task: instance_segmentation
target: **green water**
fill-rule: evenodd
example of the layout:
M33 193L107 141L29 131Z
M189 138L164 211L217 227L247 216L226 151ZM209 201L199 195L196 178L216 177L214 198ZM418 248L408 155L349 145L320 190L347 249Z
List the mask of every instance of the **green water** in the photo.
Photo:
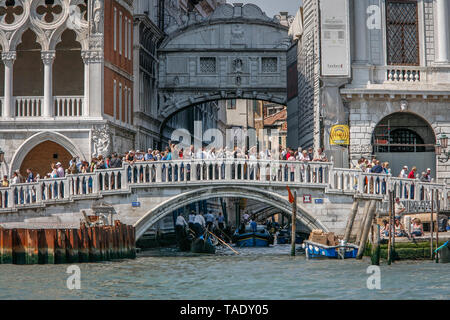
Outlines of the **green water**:
M289 257L290 245L281 245L269 248L238 249L242 253L238 257L226 250L219 250L218 254L210 256L201 255L181 254L174 249L157 249L140 254L136 260L87 264L79 264L81 272L81 290L71 290L67 289L66 280L70 275L66 273L68 265L36 265L30 266L0 265L0 299L450 299L450 265L424 261L397 262L391 266L381 263L381 290L368 290L367 285L369 259L340 261L334 260L321 260L307 261L303 255Z

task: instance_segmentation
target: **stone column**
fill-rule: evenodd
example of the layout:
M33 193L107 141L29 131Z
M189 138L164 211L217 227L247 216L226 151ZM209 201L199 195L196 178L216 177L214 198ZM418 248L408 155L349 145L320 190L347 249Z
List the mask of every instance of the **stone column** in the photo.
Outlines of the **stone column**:
M83 116L100 117L103 115L103 83L104 85L103 76L104 66L103 51L90 50L88 51L83 51L82 56L85 66L85 85L84 83L85 106L83 106Z
M355 48L355 57L354 61L365 65L368 61L368 47L367 18L367 10L368 6L366 0L354 0L354 14Z
M2 52L2 59L5 66L4 94L3 118L6 119L12 118L11 117L13 106L13 65L16 58L16 52L15 51L11 52Z
M55 58L55 51L45 51L41 53L41 57L44 65L44 90L43 113L43 117L48 118L52 117L53 115L54 102L53 95L53 91L52 72L53 62Z
M438 63L449 63L449 44L448 35L449 31L448 22L448 0L436 0L436 4L435 8L437 24L437 29L438 47L436 61Z

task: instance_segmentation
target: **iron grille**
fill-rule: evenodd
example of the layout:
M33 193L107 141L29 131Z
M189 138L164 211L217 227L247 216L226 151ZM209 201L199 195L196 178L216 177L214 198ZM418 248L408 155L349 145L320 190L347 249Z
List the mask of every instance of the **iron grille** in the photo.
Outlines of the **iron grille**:
M200 60L200 72L203 73L216 73L216 58L212 57L201 57Z
M261 59L262 67L262 72L265 73L274 73L278 71L278 62L277 58L274 58L270 57L268 58L263 58Z
M419 65L418 13L417 6L417 2L415 1L388 0L386 8L387 43L387 57L389 65Z

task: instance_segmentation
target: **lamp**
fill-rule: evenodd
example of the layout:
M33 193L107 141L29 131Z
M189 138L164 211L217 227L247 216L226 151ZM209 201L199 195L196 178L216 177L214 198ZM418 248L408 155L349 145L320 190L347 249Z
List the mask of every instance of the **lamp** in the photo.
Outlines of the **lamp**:
M448 146L448 138L445 134L441 134L438 139L438 143L436 144L435 149L436 154L438 157L439 162L444 163L448 162L450 158L450 151L446 150Z
M1 165L4 161L4 153L0 147L0 167Z

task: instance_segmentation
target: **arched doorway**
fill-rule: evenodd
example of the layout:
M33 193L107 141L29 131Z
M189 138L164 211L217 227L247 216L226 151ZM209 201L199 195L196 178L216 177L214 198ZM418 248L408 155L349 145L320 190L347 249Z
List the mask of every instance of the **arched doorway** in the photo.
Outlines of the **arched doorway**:
M398 112L387 116L381 120L375 128L372 136L372 140L374 155L380 160L389 162L393 176L398 176L404 165L408 166L409 170L415 165L419 175L428 168L432 170L432 175L435 179L436 173L436 160L435 151L436 137L434 131L427 121L415 114L402 112Z
M71 153L62 146L55 142L47 140L39 144L32 149L27 155L21 165L20 170L21 174L25 177L26 175L26 171L29 167L35 175L38 174L43 178L47 174L51 172L51 163L61 162L61 163L65 169L68 167L68 164L72 157Z

